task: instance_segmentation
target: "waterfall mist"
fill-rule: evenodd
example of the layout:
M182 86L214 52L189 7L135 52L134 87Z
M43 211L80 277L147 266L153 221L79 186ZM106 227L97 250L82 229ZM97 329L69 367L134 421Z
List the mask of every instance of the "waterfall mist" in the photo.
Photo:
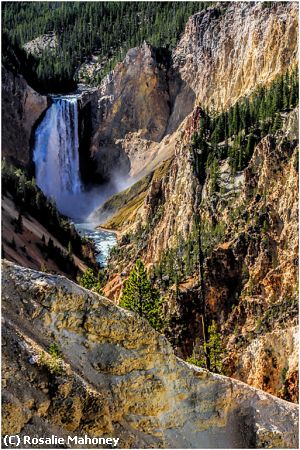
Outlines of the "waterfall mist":
M75 220L85 220L93 210L98 207L111 195L127 187L129 184L125 177L116 175L109 183L85 190L80 177L78 123L78 99L76 95L68 95L52 97L53 103L48 109L42 121L36 129L33 156L36 172L36 180L37 184L46 196L54 201L59 211Z

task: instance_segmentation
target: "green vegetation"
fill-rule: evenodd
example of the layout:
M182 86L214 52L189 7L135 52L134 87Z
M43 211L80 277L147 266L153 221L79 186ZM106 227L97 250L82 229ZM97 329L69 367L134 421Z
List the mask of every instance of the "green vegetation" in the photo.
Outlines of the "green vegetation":
M210 255L213 248L224 240L225 234L225 224L219 222L214 225L207 221L200 224L194 223L192 231L186 241L181 235L177 236L177 241L175 246L163 252L161 259L154 267L152 271L152 277L160 289L164 290L174 284L178 284L198 272L199 262L199 225L201 228L201 246L204 259Z
M211 184L211 192L218 190L218 161L228 157L233 174L246 167L253 153L255 145L265 136L269 133L274 133L281 128L282 124L281 112L290 110L298 105L298 67L274 80L269 87L260 86L251 97L246 97L240 100L227 111L217 115L212 111L202 111L198 132L193 136L191 149L194 156L196 173L202 184L208 172L210 174Z
M61 351L60 351L58 346L55 342L53 343L49 346L49 353L52 357L56 358L60 358L61 356Z
M4 63L19 69L33 86L46 92L53 91L61 91L74 88L75 84L76 71L81 63L87 60L92 54L96 54L101 61L103 66L98 78L95 82L99 83L100 79L122 59L128 49L139 45L145 40L157 47L171 48L175 45L184 29L187 20L189 16L209 6L212 2L53 2L23 2L4 2L2 6L3 50L3 59ZM58 47L54 50L45 50L40 57L27 56L22 49L23 45L32 39L50 32L55 32L59 42Z
M187 362L195 365L199 367L208 368L213 372L218 373L223 373L222 362L224 355L224 350L222 345L221 336L217 330L217 326L215 321L213 320L211 324L208 328L208 340L206 344L204 343L203 347L198 348L194 348L193 353L191 357L187 358ZM209 367L207 367L205 353L208 357L209 363Z
M53 375L60 375L63 371L63 360L61 356L62 356L57 344L56 343L52 343L49 347L48 353L44 352L42 352L38 360L38 365L42 366L40 367L44 367Z
M210 370L216 373L222 373L222 360L224 352L222 346L220 334L217 330L217 326L214 319L211 324L208 328L208 333L209 339L207 345L207 349L209 357L210 365Z
M296 293L292 296L287 296L281 300L269 305L267 309L261 313L260 311L260 316L256 323L256 327L255 332L258 334L266 333L272 331L275 321L282 328L286 327L288 323L290 323L292 319L297 318L298 312L298 297Z
M123 291L120 300L120 306L136 312L141 316L147 319L154 329L159 331L163 328L162 311L161 306L162 302L157 289L153 288L147 274L146 270L142 261L139 258L131 271L128 279L124 283Z
M101 272L99 270L97 275L95 275L93 270L89 267L78 280L79 284L85 288L88 289L92 290L96 292L101 295L103 295L103 289L102 291L103 284L103 280L104 282L103 276L101 276Z
M189 357L185 360L189 363L194 365L198 367L205 368L206 368L205 358L203 352L203 356L200 356L200 357L195 354L195 352L193 352L192 356Z
M292 401L292 399L290 397L288 386L288 370L285 366L282 370L281 375L281 381L283 386L282 387L279 393L279 397L284 399L288 401Z
M54 203L46 198L42 192L36 185L34 178L29 179L25 172L10 165L3 161L2 164L2 195L11 195L19 212L18 218L14 222L15 232L22 233L23 227L23 217L29 214L45 227L59 242L62 246L69 250L65 252L60 248L54 245L53 240L49 239L46 243L45 236L41 245L41 249L45 254L45 259L50 258L54 259L60 267L62 271L69 273L75 278L78 270L73 261L73 255L77 256L97 269L97 265L93 255L95 254L94 244L81 237L77 232L74 225L69 222L68 219L59 213Z

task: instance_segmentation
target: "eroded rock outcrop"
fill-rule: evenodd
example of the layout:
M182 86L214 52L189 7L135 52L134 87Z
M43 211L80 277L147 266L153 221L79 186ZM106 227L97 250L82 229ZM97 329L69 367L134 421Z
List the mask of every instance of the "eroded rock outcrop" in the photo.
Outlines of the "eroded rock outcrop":
M4 67L2 69L2 156L15 165L20 166L29 167L32 161L31 148L31 143L33 128L40 117L47 107L47 97L41 95L35 91L30 87L22 76L13 74Z
M291 326L287 328L275 330L258 337L252 341L248 347L241 352L237 361L234 376L239 379L241 379L251 385L267 391L271 393L275 393L280 396L296 403L298 402L299 379L298 374L298 368L299 330L297 326Z
M2 430L4 434L39 435L48 436L53 433L63 437L67 435L112 436L120 438L120 445L124 448L173 447L180 448L253 448L297 448L297 407L237 381L213 374L185 363L175 357L170 345L163 336L154 331L147 322L134 314L119 308L107 299L84 289L62 277L37 272L4 262L2 275L3 317L3 395ZM62 361L50 355L46 349L55 342L62 351Z
M298 319L297 296L298 276L298 186L297 157L298 153L297 136L298 113L294 110L286 119L282 132L277 132L276 136L268 136L262 140L255 150L249 165L245 172L245 183L240 202L243 213L233 228L235 238L229 247L233 252L237 263L243 264L242 272L248 272L248 280L241 291L239 304L233 310L224 326L224 330L235 329L235 334L240 336L228 340L232 366L228 369L230 374L276 395L298 402L298 373L295 367L298 363L293 349L297 347L297 340L294 336ZM263 362L253 357L254 347L262 357Z
M206 302L208 315L220 324L227 347L227 373L273 394L297 401L298 374L295 368L298 359L293 356L296 343L291 337L298 322L297 298L298 228L298 216L297 129L298 115L295 110L286 117L282 131L265 137L257 146L250 162L244 173L237 173L235 189L226 178L226 164L220 167L222 194L209 195L209 176L200 195L194 190L194 195L188 198L189 186L193 179L192 172L188 174L187 157L181 156L182 166L177 162L176 178L166 178L170 187L176 183L176 192L165 190L167 202L163 203L164 212L153 233L149 233L149 241L145 257L147 262L161 254L161 247L175 246L175 233L184 234L185 226L190 230L193 207L202 201L202 218L209 221L213 220L224 227L223 243L216 246L205 264ZM178 198L180 203L172 202L172 198ZM197 278L189 289L197 285ZM279 337L285 336L289 344ZM255 348L258 356L253 357ZM155 198L149 202L155 205ZM167 224L172 224L171 231Z
M46 51L51 52L55 52L58 46L58 39L56 34L52 31L50 31L50 32L40 36L24 44L24 48L26 52L38 57L39 57L43 54L42 53Z
M113 264L116 273L112 274L106 290L107 295L117 301L122 283L117 274L128 268L128 260L122 259L122 255L129 255L133 261L140 254L149 266L159 260L165 249L176 247L178 236L187 237L192 232L193 218L201 203L201 219L207 223L216 222L223 230L222 242L215 245L210 256L205 261L206 306L208 319L217 321L223 334L227 355L225 362L227 374L248 382L273 394L297 401L297 390L298 376L295 367L295 358L289 357L293 352L292 345L284 346L283 340L276 353L276 334L290 336L297 323L298 208L297 137L298 112L295 110L285 115L282 130L264 137L256 147L247 168L233 177L226 159L220 165L220 181L219 192L210 193L210 175L201 187L193 169L194 161L188 144L190 137L188 129L167 172L160 180L152 181L143 205L139 207L138 218L147 231L142 236L141 242L133 251L132 246L120 241L121 250L118 257L114 257ZM173 298L176 287L171 287L168 296L168 306L174 327L167 332L178 355L185 357L192 353L195 336L184 336L183 330L188 327L199 330L200 325L196 305L198 301L198 277L196 276L178 286L177 304ZM259 349L258 354L269 354L268 364L259 364L257 359L252 357L254 347ZM190 303L190 316L188 320L183 316L179 317L177 312L185 310L187 298ZM287 352L286 359L279 356ZM113 288L117 283L118 289Z

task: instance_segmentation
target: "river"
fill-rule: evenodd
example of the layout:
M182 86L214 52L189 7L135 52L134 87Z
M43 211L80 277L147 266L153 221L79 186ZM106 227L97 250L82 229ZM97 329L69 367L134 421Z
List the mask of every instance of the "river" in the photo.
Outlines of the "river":
M95 244L97 252L98 252L96 256L97 261L100 265L105 267L107 264L107 259L111 248L115 246L117 241L115 233L108 231L100 229L96 229L95 225L91 223L87 222L81 223L74 223L75 226L80 235L89 238L93 240Z

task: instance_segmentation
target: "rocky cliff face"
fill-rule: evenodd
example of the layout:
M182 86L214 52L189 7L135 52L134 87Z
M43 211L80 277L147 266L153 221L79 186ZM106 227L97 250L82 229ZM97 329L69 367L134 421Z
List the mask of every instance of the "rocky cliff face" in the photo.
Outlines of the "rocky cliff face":
M97 163L99 173L111 173L116 169L135 177L152 170L162 161L175 154L176 142L181 142L181 135L186 126L184 122L197 106L218 110L225 109L235 103L237 99L251 93L257 86L270 83L276 76L286 71L297 59L297 45L298 9L295 2L275 3L268 7L256 2L240 2L238 3L219 3L191 17L188 22L184 34L172 54L156 49L145 43L140 47L130 50L123 61L108 75L99 88L99 99L97 109L93 109L95 118L90 154Z
M258 85L268 85L276 76L297 62L297 7L295 3L277 4L267 8L257 3L218 4L191 17L184 34L172 55L172 62L167 73L171 108L167 128L161 142L137 153L142 161L151 155L147 163L149 170L162 159L169 158L169 170L159 178L153 179L144 193L144 202L136 204L135 224L128 220L120 222L118 212L106 224L116 224L127 238L120 240L120 249L111 262L112 273L106 287L106 295L118 301L125 275L129 273L128 261L142 256L149 269L160 260L165 251L178 245L178 237L185 239L191 234L194 216L201 210L202 219L209 224L220 224L224 234L205 263L207 313L209 320L215 319L222 330L227 353L224 364L228 374L274 394L296 402L298 389L297 360L293 351L295 327L297 320L297 210L298 177L297 172L297 110L283 117L285 123L282 131L264 138L257 146L248 168L232 177L228 161L220 162L220 193L211 193L209 175L203 187L199 182L195 169L195 159L190 150L192 133L198 129L201 110L197 105L217 109L226 109L240 98L251 93ZM166 296L170 325L167 333L178 355L185 357L191 355L199 334L200 322L198 291L198 277L196 273L177 287L171 286ZM132 140L126 137L128 149L136 147ZM133 233L132 243L125 242ZM255 350L260 357L254 357Z
M8 161L17 166L30 167L32 162L31 147L32 134L34 126L47 107L47 98L39 94L30 87L22 76L16 75L9 71L3 67L2 70L2 155Z
M170 111L169 97L165 66L159 62L159 57L150 45L144 43L141 47L129 50L123 62L117 65L115 69L105 78L99 89L99 97L96 124L98 124L96 132L93 137L91 147L91 155L97 159L98 166L105 172L117 169L127 172L131 169L127 154L124 150L123 141L126 136L142 141L157 142L162 138L166 128Z
M160 179L152 180L143 204L139 208L136 232L142 226L145 231L141 243L133 247L120 241L121 251L112 264L113 272L105 292L112 298L118 299L122 282L119 275L124 270L128 271L128 255L134 261L136 257L142 255L149 268L160 259L165 250L178 246L178 237L187 238L192 231L193 217L201 211L202 220L208 223L216 223L223 227L223 234L205 263L206 303L208 317L217 321L222 326L227 353L225 364L228 374L248 382L273 394L297 401L297 360L293 355L292 344L285 347L284 341L276 338L277 334L284 333L288 336L293 335L297 319L297 293L298 215L297 132L298 112L293 110L286 118L282 131L266 136L257 146L248 167L233 178L226 160L220 165L220 191L211 195L209 186L210 180L208 175L204 186L200 185L195 173L193 156L184 138L175 158L171 161L168 171ZM191 354L200 328L198 301L198 276L179 284L180 296L174 301L175 286L168 293L168 309L172 318L170 337L182 336L174 341L177 354L186 357ZM275 364L260 364L249 356L253 354L253 347L260 348L259 353L267 352ZM187 321L189 333L184 335ZM191 138L187 129L186 140ZM287 347L290 352L284 357ZM274 334L267 334L276 329Z
M293 402L298 403L299 380L298 373L298 354L299 344L298 340L299 330L298 326L292 326L292 321L290 326L284 329L280 329L275 326L276 330L266 333L257 337L250 342L243 351L239 351L238 358L234 357L233 359L236 363L235 368L231 373L235 378L240 379L253 386L274 394ZM231 342L231 351L233 350Z
M178 69L182 79L195 93L196 100L202 106L213 107L218 110L227 108L236 102L241 96L248 95L256 87L261 84L267 84L297 60L298 18L298 9L296 3L290 2L283 4L272 3L272 7L266 7L260 3L250 2L229 3L221 3L193 16L189 20L184 34L173 54L174 67Z
M56 32L49 32L49 33L39 36L31 41L30 41L23 45L26 52L31 54L37 57L40 57L44 51L52 52L55 52L58 46L58 39L55 33Z
M46 437L54 434L62 437L78 435L119 437L122 448L152 447L213 448L223 447L234 448L295 448L297 444L297 407L239 382L198 369L176 358L166 339L153 330L146 321L131 313L121 309L108 300L78 286L64 278L22 268L5 261L3 268L3 367L3 394L2 430L4 434L37 435ZM62 352L61 356L49 352L49 346L55 343Z
M294 112L287 118L283 133L278 133L276 137L267 137L257 146L251 161L245 172L245 183L242 200L246 204L244 221L238 218L234 241L229 246L233 251L236 266L243 257L243 264L247 266L249 279L242 289L240 303L233 311L224 328L238 324L243 343L231 340L229 346L234 363L229 373L275 394L297 401L297 390L298 376L294 366L298 364L292 346L298 342L293 338L296 329L292 328L298 323L297 301L298 223L298 184L297 161L298 148L296 139L299 132L293 130L297 129L298 115ZM264 362L259 362L255 357L251 363L249 356L256 346L258 355L265 353ZM248 373L250 363L251 369Z

